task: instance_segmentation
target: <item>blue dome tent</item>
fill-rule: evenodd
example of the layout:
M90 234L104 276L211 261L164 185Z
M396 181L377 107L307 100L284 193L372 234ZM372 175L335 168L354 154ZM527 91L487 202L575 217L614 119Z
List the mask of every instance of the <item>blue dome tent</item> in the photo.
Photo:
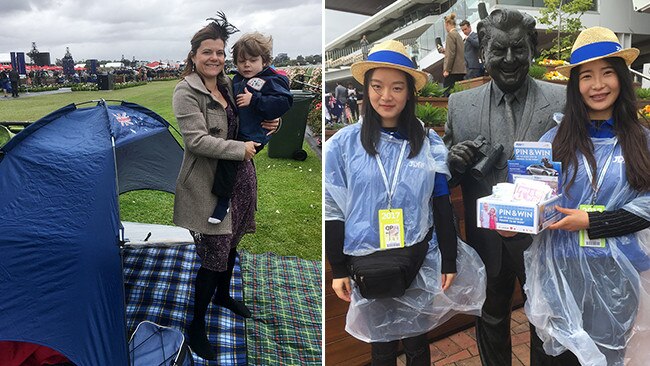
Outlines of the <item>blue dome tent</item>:
M140 189L153 189L173 193L182 158L182 149L169 130L170 124L156 113L136 104L124 102L118 105L109 105L103 100L90 108L79 108L75 105L68 105L31 124L0 149L0 281L0 340L27 342L47 346L63 354L77 365L128 365L124 294L120 248L120 223L118 193Z

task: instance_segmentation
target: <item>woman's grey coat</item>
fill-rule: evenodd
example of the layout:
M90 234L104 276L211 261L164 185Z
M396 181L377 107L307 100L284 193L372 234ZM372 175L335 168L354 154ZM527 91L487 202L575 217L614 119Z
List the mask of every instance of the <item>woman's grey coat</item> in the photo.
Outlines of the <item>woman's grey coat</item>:
M177 84L173 97L173 107L181 132L185 148L181 169L177 180L173 220L176 225L200 233L214 235L231 234L231 214L227 214L221 224L209 224L207 220L212 213L218 199L211 191L217 165L219 159L243 161L245 156L245 142L233 140L226 140L228 128L226 110L212 97L197 73L192 73ZM230 93L229 97L234 106L232 94L232 84L229 78L222 74L218 79L219 84L227 83Z

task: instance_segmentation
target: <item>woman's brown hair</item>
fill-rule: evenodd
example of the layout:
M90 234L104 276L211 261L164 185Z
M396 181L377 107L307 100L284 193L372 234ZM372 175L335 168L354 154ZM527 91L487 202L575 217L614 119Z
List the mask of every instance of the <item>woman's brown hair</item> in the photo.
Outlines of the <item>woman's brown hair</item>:
M203 41L210 39L219 39L223 41L225 46L230 35L239 31L238 29L228 22L224 13L220 11L217 14L216 18L209 18L205 20L212 20L212 22L195 33L191 40L191 49L185 61L185 67L181 75L183 77L193 73L195 66L192 60L192 56L194 56Z
M452 13L444 17L444 22L455 27L456 25L456 14L452 12Z

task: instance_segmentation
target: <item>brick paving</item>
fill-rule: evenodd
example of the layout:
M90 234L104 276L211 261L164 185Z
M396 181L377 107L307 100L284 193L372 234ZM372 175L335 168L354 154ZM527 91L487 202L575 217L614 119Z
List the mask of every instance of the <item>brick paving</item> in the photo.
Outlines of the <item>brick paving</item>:
M475 339L475 328L473 327L430 344L432 366L481 366L481 364ZM512 342L512 366L529 366L530 344L529 345L530 336L527 319L524 312L523 307L512 312L511 330ZM404 355L399 355L397 365L402 366L406 365Z

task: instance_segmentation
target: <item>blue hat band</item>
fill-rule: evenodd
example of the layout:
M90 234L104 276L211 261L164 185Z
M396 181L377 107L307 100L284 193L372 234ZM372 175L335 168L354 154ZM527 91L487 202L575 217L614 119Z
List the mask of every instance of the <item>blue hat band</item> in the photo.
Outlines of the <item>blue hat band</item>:
M597 42L586 45L579 48L572 52L570 62L572 64L576 64L586 60L598 57L606 56L613 53L621 50L622 48L620 44L615 42L607 41Z
M381 62L390 63L410 68L414 68L412 61L409 58L402 54L394 51L386 50L382 50L371 53L368 57L368 61Z

